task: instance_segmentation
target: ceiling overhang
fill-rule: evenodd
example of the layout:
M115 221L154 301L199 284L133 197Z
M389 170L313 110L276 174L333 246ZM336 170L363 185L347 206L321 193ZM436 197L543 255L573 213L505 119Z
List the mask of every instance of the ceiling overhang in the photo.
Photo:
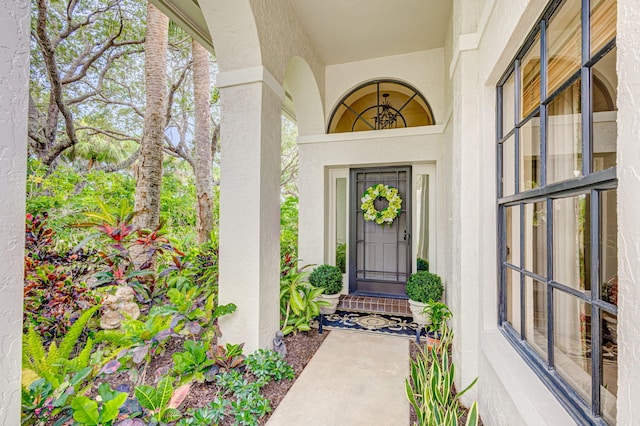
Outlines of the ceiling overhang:
M215 56L214 46L211 37L206 21L198 4L197 0L152 0L150 1L173 21L181 27L191 36Z

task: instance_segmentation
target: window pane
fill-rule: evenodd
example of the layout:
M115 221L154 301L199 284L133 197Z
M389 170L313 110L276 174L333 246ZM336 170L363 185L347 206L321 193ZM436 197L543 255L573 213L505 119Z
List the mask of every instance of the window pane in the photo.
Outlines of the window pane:
M591 0L591 30L590 34L591 38L591 53L592 55L598 51L615 36L616 32L617 18L617 1L613 0Z
M513 135L502 143L502 166L503 170L502 185L502 196L514 195L515 191L515 138Z
M511 75L502 87L502 125L503 129L502 134L503 136L513 129L515 122L515 78L513 72Z
M613 49L597 62L592 69L592 77L593 147L593 159L592 170L597 171L616 166L617 139L617 128L616 124L617 112L617 78L616 67L617 49Z
M555 289L553 306L554 312L554 357L556 370L583 398L587 405L591 406L591 346L590 342L591 324L591 306L580 299Z
M544 277L547 277L547 241L546 202L537 202L524 205L525 212L524 223L524 254L525 260L524 265L525 269Z
M520 266L520 206L513 206L505 208L506 218L506 262L510 263L516 266Z
M506 271L506 302L507 314L506 319L519 334L521 331L521 302L520 279L520 273L514 270L507 268Z
M572 74L578 70L581 64L581 0L567 0L563 4L556 12L549 23L548 32L549 59L548 60L548 87L547 94L551 94L569 78Z
M535 188L540 185L540 121L539 114L537 114L520 128L520 150L519 187L521 192Z
M520 119L524 118L537 108L540 103L540 45L539 36L537 36L535 41L521 61L520 72L521 82L521 110Z
M609 191L605 191L600 194L600 215L599 219L600 227L600 279L602 294L602 299L617 306L618 294L618 283L617 242L617 193L614 189Z
M541 355L543 359L547 360L547 344L548 340L547 335L547 300L546 285L539 281L533 279L525 275L525 333L526 339L533 348Z
M603 418L610 424L616 424L616 411L617 393L618 385L617 381L618 373L618 357L617 334L617 316L604 312L602 314L602 331L603 335L602 354L602 369L603 375L601 389L601 403Z
M584 194L574 197L553 200L553 280L577 290L590 291L590 269L589 264L590 254L588 249L589 245L589 196Z
M580 105L580 78L576 82L562 92L548 106L547 151L547 184L582 176L582 139Z
M337 178L336 182L336 254L335 265L341 269L342 273L346 273L346 241L347 195L347 191L346 178Z
M416 244L417 257L416 262L416 270L429 270L429 182L429 175L424 174L417 176L416 200L417 202L416 208L417 220L417 228L414 234L417 235Z

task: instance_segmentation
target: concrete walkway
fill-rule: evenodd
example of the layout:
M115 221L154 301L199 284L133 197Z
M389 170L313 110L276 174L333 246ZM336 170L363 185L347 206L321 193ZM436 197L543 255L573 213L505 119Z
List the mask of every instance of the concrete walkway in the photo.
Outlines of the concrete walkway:
M268 422L266 426L359 426L405 426L409 424L409 405L405 396L404 380L409 374L409 338L339 330L332 330L319 349L277 408Z

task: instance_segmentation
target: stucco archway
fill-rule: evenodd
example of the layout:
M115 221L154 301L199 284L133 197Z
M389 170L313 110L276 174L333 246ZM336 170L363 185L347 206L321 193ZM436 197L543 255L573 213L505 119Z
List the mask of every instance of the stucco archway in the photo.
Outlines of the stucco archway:
M298 128L298 134L302 136L316 134L320 134L324 133L324 115L322 103L318 86L314 75L311 69L305 60L299 56L295 56L290 59L285 71L285 87L293 100Z

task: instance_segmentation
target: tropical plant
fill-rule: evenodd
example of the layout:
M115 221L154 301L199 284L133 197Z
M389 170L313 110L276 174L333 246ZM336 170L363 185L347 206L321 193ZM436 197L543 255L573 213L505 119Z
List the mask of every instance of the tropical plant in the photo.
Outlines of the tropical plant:
M313 287L308 283L303 281L307 274L304 270L311 265L308 265L299 270L292 268L288 270L285 276L281 278L280 285L280 301L281 325L283 334L286 335L293 332L310 330L310 321L320 313L320 306L329 306L328 302L317 300L318 296L323 293L323 289Z
M417 271L419 272L412 273L407 281L406 292L410 299L418 302L425 303L432 301L437 301L441 299L444 290L441 279L438 275L425 271Z
M204 383L205 377L204 371L216 362L206 356L210 345L206 342L197 342L190 340L183 342L184 351L173 354L174 365L172 370L181 377L181 382L184 383L194 380Z
M455 368L450 359L449 352L453 336L452 332L445 328L442 337L442 343L438 349L426 351L419 347L419 352L415 360L410 362L410 378L405 380L405 387L407 398L414 409L417 417L417 426L457 426L462 413L459 400L477 381L477 377L469 385L454 395L454 386ZM475 414L468 417L467 425L473 424L474 419L477 419L477 409Z
M76 396L71 403L73 411L73 419L80 424L92 426L105 425L112 425L115 420L118 416L120 407L124 404L127 398L127 393L123 392L114 392L107 383L102 383L98 388L99 401L94 400L86 396L82 395Z
M223 419L226 414L227 409L230 404L228 400L216 396L207 406L194 410L190 410L189 417L183 417L178 421L177 426L209 426L213 424L217 424Z
M428 301L423 311L425 315L429 316L431 323L426 325L427 332L429 332L437 335L441 334L446 322L452 317L452 313L446 304L438 301Z
M158 315L150 315L145 322L138 320L125 320L121 322L121 329L117 330L103 330L95 334L95 339L96 343L105 341L111 343L117 347L125 349L118 357L122 357L126 355L131 356L131 360L136 364L138 364L145 360L148 362L152 354L156 353L161 346L173 333L170 324L171 318Z
M97 303L98 298L89 292L86 286L81 280L92 272L92 252L61 253L57 251L56 233L48 225L48 215L44 213L40 215L26 215L25 249L24 314L23 326L25 335L32 326L46 344L52 340L62 338L67 332L72 323L86 310Z
M238 344L233 344L227 343L225 346L219 345L215 348L213 360L214 359L216 365L222 370L229 371L241 365L244 361L243 351L244 343Z
M94 343L90 338L76 358L70 358L86 325L99 307L95 306L81 315L78 319L70 328L66 336L58 344L53 340L46 352L40 335L31 328L23 345L23 367L32 370L39 376L51 383L54 389L58 388L68 373L80 371L89 365L91 351Z
M262 383L248 381L242 374L237 371L230 371L217 376L216 382L225 394L232 394L236 400L231 401L229 405L229 414L235 418L236 424L243 425L258 425L258 419L271 410L270 401L261 395L260 390Z
M155 388L151 386L145 385L137 386L134 391L135 396L142 407L146 409L147 413L147 418L157 423L169 423L177 421L182 415L180 411L175 407L170 407L169 404L174 391L173 384L173 378L169 377L163 377Z
M309 276L309 283L315 287L324 289L324 294L331 295L338 294L342 289L342 273L338 267L326 264L323 264L314 269Z
M280 354L272 350L258 349L257 351L249 355L245 361L248 369L251 373L257 377L260 383L266 383L272 380L279 381L285 379L291 379L295 378L295 373L293 369Z

